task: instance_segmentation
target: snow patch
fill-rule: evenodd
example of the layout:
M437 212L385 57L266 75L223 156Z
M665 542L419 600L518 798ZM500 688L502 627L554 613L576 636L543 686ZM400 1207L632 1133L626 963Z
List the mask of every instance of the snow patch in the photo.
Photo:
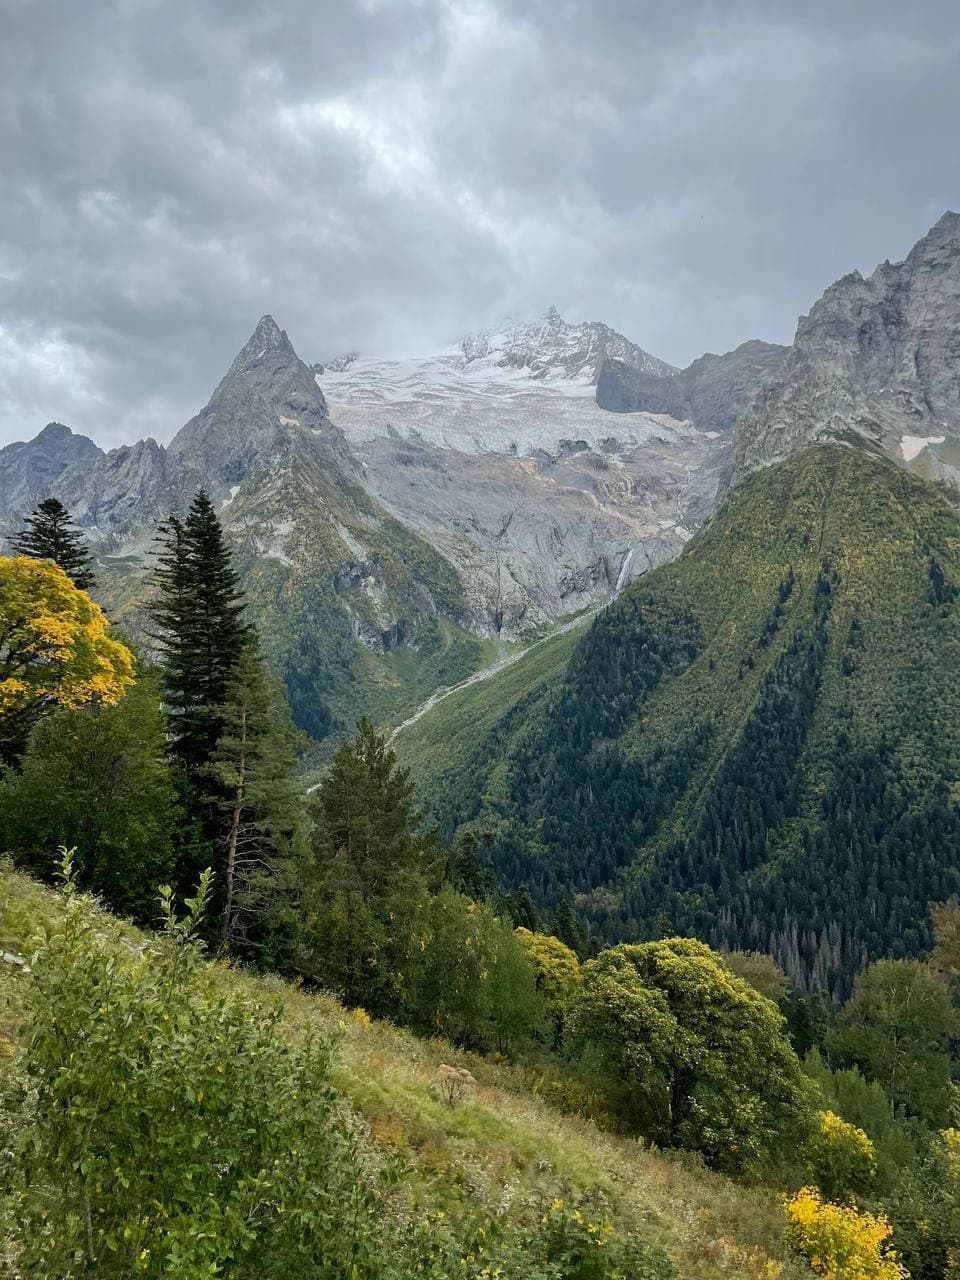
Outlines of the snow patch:
M299 418L291 417L287 417L283 415L278 415L280 423L287 426L300 426L301 422Z
M900 446L904 460L909 461L916 457L927 445L944 443L945 437L941 436L922 437L906 435L901 438Z
M229 497L224 499L221 504L221 510L229 506L233 501L237 495L241 486L240 485L230 486L229 493Z
M356 359L346 371L319 377L334 422L352 440L359 443L391 436L403 439L418 436L428 443L475 456L493 452L530 456L542 452L556 457L562 440L584 440L588 448L605 452L613 434L623 451L657 442L677 444L704 438L691 425L653 414L614 415L597 407L593 379L586 373L550 381L531 377L529 369L465 361L459 347L452 352L406 360Z

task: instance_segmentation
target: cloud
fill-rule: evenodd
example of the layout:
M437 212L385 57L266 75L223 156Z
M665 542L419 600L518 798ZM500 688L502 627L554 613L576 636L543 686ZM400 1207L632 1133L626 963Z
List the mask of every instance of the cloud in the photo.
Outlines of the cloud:
M676 364L755 336L789 341L797 317L836 275L904 254L944 209L960 201L960 157L953 138L960 99L960 32L949 0L903 7L892 0L788 3L777 0L685 0L670 6L644 0L342 0L265 6L257 0L0 0L5 35L0 61L0 440L29 437L55 417L109 445L149 433L165 439L201 405L262 312L273 312L308 361L351 347L390 354L428 349L509 314L535 314L553 302L573 318L600 318Z

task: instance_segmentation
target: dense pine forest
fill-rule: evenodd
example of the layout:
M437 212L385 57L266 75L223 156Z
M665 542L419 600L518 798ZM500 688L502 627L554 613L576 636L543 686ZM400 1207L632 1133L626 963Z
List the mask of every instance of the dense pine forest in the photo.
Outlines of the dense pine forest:
M58 502L42 502L0 568L0 845L13 861L0 894L4 1007L2 1221L11 1276L192 1276L519 1277L549 1280L665 1280L718 1274L642 1211L582 1173L561 1175L505 1118L531 1092L583 1125L693 1161L701 1179L725 1180L781 1224L724 1269L763 1280L777 1276L945 1280L960 1267L960 1177L957 998L960 993L960 835L952 792L958 772L956 597L960 530L948 501L902 472L836 449L803 455L750 481L682 559L628 590L556 664L558 680L528 691L463 758L437 745L438 769L411 772L366 720L341 742L317 789L307 794L301 772L308 743L294 725L283 685L269 669L217 516L205 492L156 530L149 644L137 653L94 603L95 569ZM484 1086L499 1089L499 1171L471 1169L411 1135L376 1103L384 1084L355 1099L335 1067L346 1020L393 1046L387 1023L447 1048L418 1107L469 1133ZM291 1030L286 1009L322 1009L340 1001L320 1030Z

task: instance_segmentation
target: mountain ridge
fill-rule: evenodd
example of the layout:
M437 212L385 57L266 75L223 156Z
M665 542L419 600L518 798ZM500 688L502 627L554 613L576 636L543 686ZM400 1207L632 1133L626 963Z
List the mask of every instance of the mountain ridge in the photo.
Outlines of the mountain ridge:
M960 214L948 210L899 263L882 262L868 278L855 269L832 284L798 323L796 337L780 373L741 416L737 425L723 488L733 487L752 471L786 457L796 449L815 442L859 440L902 463L910 464L922 451L929 476L960 481L956 451L960 445L960 342Z

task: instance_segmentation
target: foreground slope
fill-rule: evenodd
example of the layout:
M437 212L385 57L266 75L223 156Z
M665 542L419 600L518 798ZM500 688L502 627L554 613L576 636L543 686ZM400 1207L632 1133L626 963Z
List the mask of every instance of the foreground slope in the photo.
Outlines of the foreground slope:
M449 826L472 820L492 831L492 856L509 883L527 882L544 904L573 893L605 938L651 936L665 923L722 945L769 949L796 981L841 989L868 955L914 953L925 945L926 905L960 890L960 605L960 521L947 497L887 461L839 445L808 449L749 478L678 560L635 584L606 610L576 646L567 666L503 698L494 679L476 693L494 707L475 742L444 732L458 721L458 705L450 698L436 721L429 714L398 739L400 753L426 771L425 789Z
M399 1160L400 1180L424 1211L452 1215L464 1204L483 1205L492 1215L519 1216L545 1196L548 1203L558 1192L570 1203L587 1194L608 1202L614 1229L663 1248L675 1264L678 1280L713 1280L719 1274L737 1280L793 1280L809 1273L787 1250L783 1241L783 1216L774 1193L741 1187L683 1157L661 1155L637 1142L602 1134L589 1119L563 1113L547 1100L557 1086L534 1072L497 1064L460 1052L441 1040L426 1041L349 1011L327 997L312 996L274 979L257 979L217 968L223 986L240 986L260 1000L282 997L285 1029L292 1038L314 1034L337 1039L333 1080L354 1113L373 1168L390 1155ZM21 1023L25 975L9 958L28 949L30 936L38 926L50 924L62 909L59 897L0 865L0 949L8 959L0 962L0 1092L5 1092ZM443 1063L468 1067L479 1087L457 1107L445 1106L436 1089L438 1067ZM130 942L143 941L130 930Z

